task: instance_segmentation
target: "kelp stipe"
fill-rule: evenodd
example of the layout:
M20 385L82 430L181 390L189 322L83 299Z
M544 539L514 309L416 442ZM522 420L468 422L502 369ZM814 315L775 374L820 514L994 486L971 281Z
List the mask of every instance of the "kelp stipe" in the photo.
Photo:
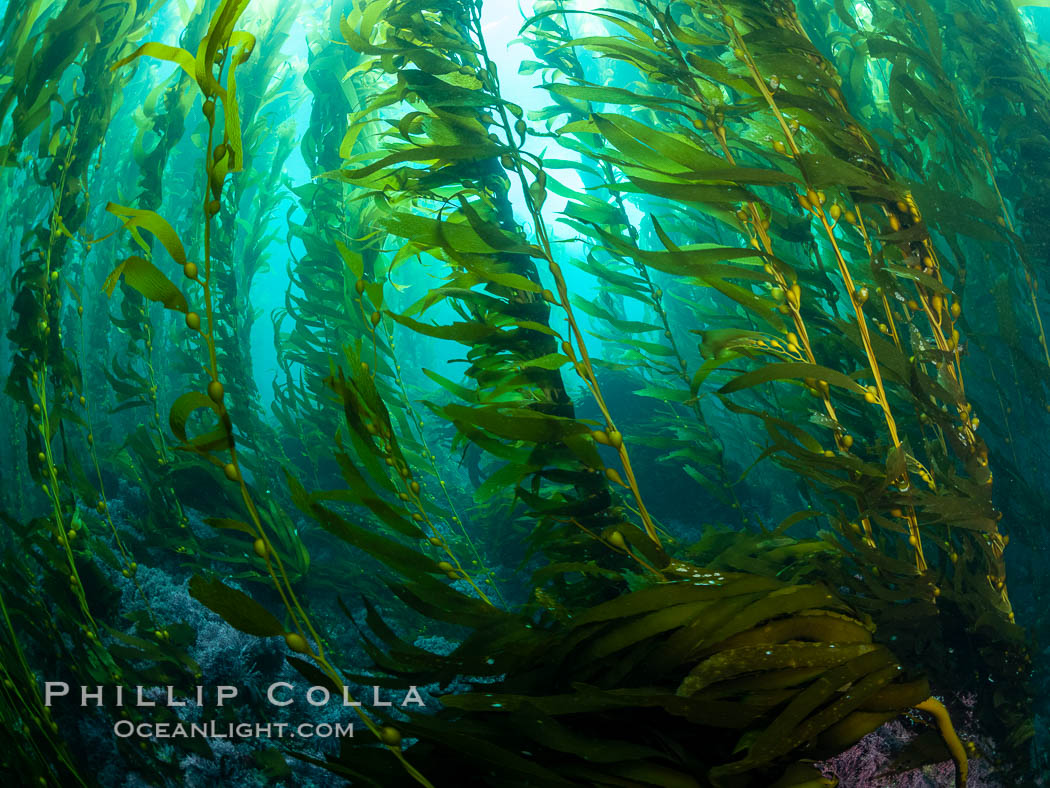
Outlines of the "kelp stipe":
M654 373L657 381L636 393L656 400L686 404L696 420L696 426L684 426L678 414L666 421L666 431L676 434L672 448L663 457L683 463L692 479L705 486L711 494L731 505L746 526L747 521L726 470L722 444L708 425L688 371L689 366L671 324L666 295L642 260L619 255L618 249L595 247L586 260L575 263L604 282L600 297L610 308L575 293L572 300L588 315L608 324L607 333L600 337L606 344L615 343L625 349L616 359L606 358L605 363L625 370L639 362ZM570 39L570 12L562 1L537 6L538 13L523 30L525 42L542 61L528 66L544 75L542 87L567 100L537 114L536 120L546 120L548 129L563 117L585 122L596 110L586 87L578 91L589 80L577 48L561 46ZM565 213L572 219L597 225L638 242L639 232L629 217L625 193L613 189L610 204L594 196L575 191ZM585 165L574 168L584 184L591 190L617 181L617 171L607 159L596 159L597 173ZM625 319L630 301L652 309L659 324ZM562 134L558 140L577 153L592 159L585 136L578 142ZM636 436L638 441L665 448L667 437ZM661 385L665 378L679 378L679 385ZM648 340L650 333L662 331L656 342ZM578 84L563 84L566 78ZM647 335L647 340L637 338L637 334ZM600 250L608 259L595 255Z
M863 399L882 410L890 437L899 454L905 456L898 433L897 421L891 409L887 392L882 382L882 362L876 360L875 344L869 331L862 310L868 295L868 288L856 285L832 229L841 217L858 227L863 245L872 259L875 255L874 239L862 213L856 204L843 207L834 202L825 212L823 195L814 187L827 187L839 179L869 200L881 193L904 199L887 198L885 210L889 229L880 231L891 243L896 240L891 234L902 234L898 242L904 249L904 257L910 259L915 248L924 246L927 251L916 256L918 269L926 268L918 274L906 274L907 278L918 281L919 311L925 314L931 326L934 340L945 359L953 359L941 369L951 375L956 376L958 360L951 355L958 345L958 336L951 324L952 317L959 314L957 308L949 308L942 295L944 289L937 276L937 267L931 246L919 236L913 239L905 230L908 223L918 226L921 216L912 198L896 189L891 183L882 187L876 178L887 179L885 166L874 161L874 166L883 168L875 178L852 166L833 165L831 159L819 159L818 154L803 154L793 137L797 131L784 119L772 97L782 82L774 75L766 77L759 71L757 59L736 32L736 22L728 15L724 25L731 33L730 44L737 43L733 53L745 64L753 83L752 92L762 97L777 118L787 139L787 143L774 142L774 152L783 155L791 148L792 153L805 165L825 172L809 177L800 201L804 210L813 214L819 221L857 317L858 331L855 336L866 358L876 385L863 389L850 379L814 364L815 356L808 340L808 333L801 311L801 291L797 283L780 276L777 258L766 264L766 272L774 282L774 290L784 294L780 311L791 315L798 333L788 332L786 346L779 340L749 339L752 347L762 352L770 352L776 357L785 352L789 356L781 374L779 369L765 370L760 375L753 373L723 386L722 391L727 394L755 385L762 381L784 377L789 366L792 374L803 378L808 371L814 373L806 380L814 395L824 400L833 424L839 423L835 411L831 409L828 383L832 382L863 395ZM974 435L975 424L968 415L970 409L965 400L949 395L947 400L958 406L961 420L962 454L968 465L977 456L971 470L981 476L988 476L981 471L983 452ZM937 491L937 483L928 466L912 457L909 462L899 463L900 468L887 477L902 494L911 491L911 482L907 477L910 467L932 491ZM769 225L768 212L763 215L751 200L751 215L745 210L740 218L746 227L755 229L752 236L753 246L772 256L772 243L766 232ZM908 539L920 574L927 569L927 562L922 550L918 519L913 508L900 515L896 507L891 512L891 516L902 517L907 525ZM993 542L990 550L983 554L991 562L993 590L997 588L1009 614L1009 607L1003 592L1000 557L1003 542L995 536L994 525L987 521L990 525ZM874 549L876 544L873 535L872 520L882 526L883 516L866 514L870 504L862 500L860 517L866 539L855 544L859 549ZM893 285L883 285L881 281L891 282L883 274L877 292L881 296L883 313L890 325L885 328L900 348L902 342L884 292ZM713 130L731 167L735 163L727 145L721 117L716 118L706 124ZM851 434L836 425L835 432L840 451L848 456L855 442ZM661 31L664 41L673 40L673 23L656 9L650 8L656 19L667 23ZM665 236L657 224L656 229L667 251L684 257L683 251ZM853 152L871 156L874 148L858 135L859 147L853 146ZM770 175L748 175L750 183L776 182L781 178ZM619 136L629 148L636 143L623 136L625 128L633 130L624 118L619 129ZM841 104L842 100L837 88L833 85L827 89L832 101ZM609 123L604 130L598 117L593 128L599 133L611 134ZM816 453L826 460L835 457L835 453L822 448ZM651 147L646 150L644 167L650 163L655 150ZM610 43L607 53L618 56L623 50ZM776 419L769 419L767 413L767 421L784 429L788 424ZM668 187L653 186L657 194L668 192ZM789 357L803 348L806 352L796 360ZM638 178L631 178L635 185L645 189L645 184ZM684 188L673 192L679 198L688 193ZM724 258L729 250L719 249L716 254ZM789 430L798 439L805 440L797 430ZM834 173L831 181L826 180L828 168ZM934 597L940 596L940 588L933 588ZM953 746L952 751L959 757L959 747ZM905 224L901 223L900 212L905 213ZM788 451L788 444L781 442L781 449ZM689 273L700 273L699 268L693 267ZM596 88L594 94L597 99L602 89ZM967 452L967 446L977 446L973 451ZM898 276L905 276L904 272L895 270ZM737 291L738 296L742 298L747 294ZM955 550L946 550L954 558ZM960 774L964 776L964 769L960 763ZM701 188L691 187L698 194ZM737 276L746 276L742 270ZM773 316L768 310L764 316ZM803 47L801 38L797 46ZM651 137L646 141L651 145Z
M125 37L140 32L149 18L144 9L99 2L65 6L44 3L7 7L2 30L5 57L21 66L5 79L0 112L13 111L10 132L0 152L0 164L23 169L22 187L39 184L45 193L42 214L35 218L39 204L27 202L7 219L27 229L20 239L20 261L10 280L14 297L6 332L14 355L5 358L7 396L24 409L25 431L13 440L5 460L5 481L21 493L12 501L21 522L4 513L2 619L2 705L4 748L2 771L6 779L39 784L90 785L91 779L78 765L43 700L33 666L44 660L98 678L121 674L129 661L100 645L97 615L103 600L87 600L98 586L99 572L84 556L96 539L79 511L100 502L99 490L86 476L77 455L93 439L82 413L87 403L83 370L74 341L63 341L70 333L69 313L83 314L78 291L79 273L71 258L85 250L81 238L90 205L86 185L109 120L109 108L118 85L106 68L125 45ZM81 71L64 102L61 97L63 72L76 61ZM25 516L46 500L47 516ZM26 151L35 134L38 145Z
M211 526L245 533L278 594L290 625L286 627L261 604L215 577L194 576L190 582L190 594L243 631L260 637L282 635L289 650L310 657L317 666L297 660L292 663L309 676L339 687L343 678L327 657L326 644L298 597L269 527L279 515L271 506L269 518L256 502L260 495L249 488L240 462L232 418L226 406L226 389L221 379L218 337L219 318L215 308L219 267L212 250L213 225L222 208L226 179L244 168L244 150L237 96L236 69L248 61L256 46L255 36L235 28L248 0L225 0L216 10L194 57L185 49L149 42L112 66L115 70L143 56L171 61L194 79L202 94L201 110L208 124L207 145L204 152L205 188L202 204L204 224L201 266L190 258L174 228L156 212L108 203L106 210L123 220L123 225L138 240L143 229L158 240L189 282L199 286L204 315L193 310L181 290L148 259L135 256L123 260L109 275L105 288L110 294L119 278L146 297L185 315L185 326L192 334L199 334L207 361L202 366L209 379L205 392L191 391L179 396L172 405L168 422L178 442L177 450L193 453L220 469L227 482L237 486L249 522L226 518L209 518ZM358 715L377 739L400 760L407 772L423 786L431 784L402 758L396 728L381 728L358 707ZM210 429L192 434L188 425L197 410L211 410L217 422Z

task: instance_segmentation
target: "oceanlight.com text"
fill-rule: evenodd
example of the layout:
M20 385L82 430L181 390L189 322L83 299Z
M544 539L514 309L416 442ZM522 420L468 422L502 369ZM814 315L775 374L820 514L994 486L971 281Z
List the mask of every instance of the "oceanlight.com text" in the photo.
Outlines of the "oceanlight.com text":
M354 723L303 723L295 725L281 722L259 723L219 723L215 721L200 723L162 722L156 723L144 722L134 723L129 720L121 720L114 724L114 732L118 738L136 737L144 739L209 738L217 739L236 738L331 738L353 737L354 733Z

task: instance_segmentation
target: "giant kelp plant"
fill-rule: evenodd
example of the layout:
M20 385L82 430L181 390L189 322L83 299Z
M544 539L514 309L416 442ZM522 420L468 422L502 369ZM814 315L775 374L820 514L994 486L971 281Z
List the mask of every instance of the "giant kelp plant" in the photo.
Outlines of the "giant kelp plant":
M599 786L1036 785L1050 764L1048 673L1038 658L1050 624L1041 607L1050 368L1039 283L1046 273L1050 81L1039 15L996 0L669 0L538 0L522 8L479 0L199 0L195 3L44 0L7 4L0 33L0 150L7 221L2 472L0 775L16 785L185 784ZM163 736L157 728L246 721L357 722L339 738ZM157 705L54 701L46 683L146 692ZM344 706L276 706L265 689L281 683L342 695ZM201 687L240 685L237 705L204 703Z

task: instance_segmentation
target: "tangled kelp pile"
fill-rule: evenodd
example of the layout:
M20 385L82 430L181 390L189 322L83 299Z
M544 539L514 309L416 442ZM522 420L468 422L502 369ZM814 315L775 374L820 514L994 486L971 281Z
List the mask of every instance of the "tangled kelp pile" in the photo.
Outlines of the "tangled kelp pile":
M1038 564L1049 363L1038 285L1046 264L1047 57L1031 24L1004 2L971 0L839 3L537 0L521 23L513 62L490 38L493 7L465 0L219 1L144 7L107 0L46 1L6 7L1 82L10 282L3 490L3 774L21 784L94 784L104 756L109 779L183 783L200 761L295 784L786 786L835 784L818 766L894 719L923 732L884 773L951 760L957 786L976 773L1014 785L1033 784L1047 757L1036 730L1048 697L1028 656L1043 635ZM355 707L360 730L327 750L295 740L247 740L220 757L209 741L106 738L115 721L183 720L172 708L96 708L86 720L43 705L42 683L169 687L192 698L218 645L201 637L204 608L244 635L283 646L283 662L261 653L244 678L266 683L289 672L336 693L428 686L441 708ZM1007 593L1006 530L1015 540L1011 571L1025 581ZM259 342L265 310L272 314L273 356ZM237 714L271 715L259 696ZM957 731L964 696L976 723Z

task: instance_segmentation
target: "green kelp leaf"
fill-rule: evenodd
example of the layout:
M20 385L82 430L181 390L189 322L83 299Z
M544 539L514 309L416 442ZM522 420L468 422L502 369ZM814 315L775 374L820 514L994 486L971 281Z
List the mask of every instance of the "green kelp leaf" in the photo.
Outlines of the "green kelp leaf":
M427 557L417 550L397 540L354 524L319 503L305 489L300 482L285 470L285 474L293 501L298 508L315 519L325 530L349 544L362 550L387 565L392 569L409 577L415 577L422 573L445 574L436 567L436 561Z
M745 760L752 764L765 762L789 751L836 722L861 705L871 695L900 674L892 654L885 647L878 646L827 672L797 696L769 727L765 729L753 743ZM729 774L747 770L745 764L740 762L719 768ZM842 688L849 686L849 691L841 694ZM835 700L827 705L823 705L836 696ZM822 705L822 710L813 714Z
M162 303L166 308L186 313L188 309L187 300L179 288L148 260L137 256L130 256L115 267L103 284L103 290L110 298L118 282L122 276L127 284L149 300Z
M821 609L805 609L795 615L760 622L759 626L732 636L718 644L716 648L720 651L748 646L781 643L792 641L808 641L839 644L871 643L873 629L847 614Z
M294 580L306 574L310 565L310 555L308 549L299 536L294 522L283 508L270 501L265 508L260 508L260 514L272 542L278 549L278 553L285 563L286 568L290 568L290 572L298 576L290 579Z
M335 456L354 501L367 507L381 520L392 529L410 538L417 539L424 539L424 534L415 523L405 517L407 513L389 504L376 493L362 474L354 465L349 455L343 452L336 452Z
M140 228L146 230L155 236L164 246L173 259L180 265L184 265L187 261L184 248L175 231L169 223L154 211L136 209L109 202L106 207L107 211L122 219L124 228L135 229Z
M277 618L247 594L226 585L217 578L206 580L199 575L194 575L189 582L190 595L211 610L219 615L229 624L240 631L260 637L270 637L284 634L285 630Z
M352 182L363 179L394 164L406 162L441 161L476 161L488 159L501 154L503 149L493 144L485 145L431 145L407 148L396 151L366 166L351 170L338 170L322 174L320 177Z
M867 711L883 712L888 711L899 713L901 710L911 708L930 697L931 693L928 679L923 676L913 681L893 683L885 686L869 695L861 708Z
M474 490L474 500L479 503L486 501L503 489L516 487L524 477L538 469L532 466L509 463L491 474Z
M948 524L952 526L989 533L995 530L997 521L994 516L994 510L990 510L987 499L978 504L973 499L926 492L916 492L915 497L915 506L925 516L934 515L935 519L931 522Z
M676 717L680 717L692 724L731 729L744 729L765 711L761 707L744 705L738 702L728 702L706 698L701 701L680 697L671 693L657 692L651 687L610 690L602 690L580 683L574 683L573 688L582 696L581 700L589 706L605 699L613 709L617 706L647 708L660 707Z
M921 284L930 291L944 295L948 295L952 292L950 288L934 277L916 270L908 268L887 264L885 269L897 277L913 280Z
M546 635L524 626L521 620L495 606L476 597L464 594L451 585L430 575L417 573L412 583L396 583L384 581L388 588L409 607L434 620L477 629L488 629L496 625L509 626L522 637L518 638L518 646L524 646L519 655L535 645L535 641L546 641ZM492 671L492 663L485 661L490 671L475 665L474 668L490 675L497 675L503 671L498 668ZM464 656L462 647L455 652L457 657ZM517 655L508 656L516 659Z
M655 50L650 39L648 44L638 45L619 37L607 37L593 36L574 39L561 46L574 48L581 47L604 54L605 56L621 60L635 65L645 72L657 71L665 67L666 63L663 55ZM610 16L604 16L608 21L618 22L617 18Z
M772 533L777 536L784 533L796 524L808 519L825 516L823 512L816 510L800 510L784 518L776 527Z
M286 662L308 681L313 686L320 686L327 687L329 690L337 695L341 694L342 690L332 679L329 675L312 663L290 655L285 656Z
M397 322L418 333L440 339L449 339L465 344L472 345L499 331L491 326L476 322L463 322L446 325L437 325L420 322L401 314L385 309L386 314Z
M385 229L399 237L407 239L414 245L421 248L431 248L435 247L461 254L493 254L500 251L482 239L468 222L456 222L432 218L411 213L399 212L384 216L379 222Z
M237 520L225 518L212 518L204 518L204 522L213 528L233 530L256 536L257 532L245 522Z
M709 358L703 363L694 375L690 383L690 390L694 396L698 395L700 387L709 376L723 366L735 361L740 357L734 352L728 352L717 358Z
M789 668L833 668L851 659L876 650L878 646L865 643L849 645L839 645L824 643L766 644L726 649L705 660L690 671L677 690L677 694L687 697L700 692L710 685L751 672L777 671Z
M559 353L553 353L521 362L516 366L521 369L530 368L539 368L549 370L555 370L559 369L565 364L571 361L569 357Z
M643 167L655 169L676 175L709 167L725 168L724 160L695 147L682 135L672 135L655 129L626 117L612 114L594 114L592 119L601 135L623 153L631 157Z
M381 658L397 666L399 670L439 669L450 665L455 661L448 657L428 651L402 639L388 623L367 597L363 597L362 601L366 609L366 625L385 645L388 653ZM341 600L339 600L344 612L350 620L355 621L354 617Z
M789 614L820 607L848 609L825 588L818 585L796 585L778 589L753 602L733 616L732 620L708 633L706 641L713 648L719 648L721 643L748 630L766 621Z
M799 182L798 178L780 170L732 166L724 159L697 148L685 135L664 133L624 116L595 114L592 119L597 129L620 151L633 157L640 166L669 174L686 181L724 181L739 184L773 185Z
M757 27L743 35L743 40L752 46L760 46L768 49L774 54L786 52L798 52L808 55L818 55L817 51L810 40L803 35L787 28L771 26L767 27Z
M851 747L867 735L900 715L900 710L896 709L888 712L875 712L864 710L853 711L821 733L817 740L817 746L821 752L843 752ZM773 788L781 788L779 783Z
M452 420L476 426L494 434L512 440L517 440L535 443L549 443L563 440L566 436L590 432L586 426L574 420L553 416L535 411L497 405L478 407L472 407L456 404L449 404L443 409Z
M846 25L854 30L859 31L860 29L851 14L847 12L845 0L834 0L834 4L835 10L840 20ZM865 62L863 58L858 57L854 60L862 64Z
M766 592L782 587L780 582L772 579L738 573L698 570L687 575L690 580L662 583L624 595L591 608L574 619L572 625L576 627L591 623L641 614L667 606L705 600L721 599L760 592Z
M538 86L555 94L574 100L592 102L599 104L617 104L634 106L646 106L660 110L671 110L671 105L689 106L677 99L649 96L613 86L588 84L570 85L559 83L548 83ZM578 128L561 127L557 133L579 132Z
M661 386L648 385L643 388L634 391L634 396L646 397L668 402L674 402L685 403L690 402L695 399L695 395L688 390Z
M477 395L475 391L467 387L450 380L431 370L425 368L421 370L425 375L436 382L443 388L462 399L469 401L477 401Z
M625 622L618 622L612 627L605 627L609 631L586 647L585 659L598 659L629 647L639 642L668 631L682 627L701 614L713 603L710 599L675 605L648 613Z
M226 44L228 53L227 87L222 103L224 115L226 142L229 152L226 160L229 172L233 173L241 171L243 166L243 149L241 133L240 114L237 103L236 78L236 68L246 61L255 47L255 36L245 31L236 31L231 33ZM240 0L243 4L242 9L247 6L247 0Z
M180 396L171 407L169 414L169 425L173 433L186 448L200 452L206 452L228 447L230 443L230 434L221 423L210 431L190 438L187 433L187 425L192 413L206 407L219 416L219 408L208 396L199 392L187 392Z
M758 281L770 281L771 277L758 265L770 256L752 248L727 247L718 244L702 243L679 247L672 242L660 223L653 217L654 229L668 251L653 251L641 249L624 237L610 233L599 227L581 224L572 220L563 221L583 233L601 238L609 250L621 256L630 258L668 274L695 277L710 285L717 280L737 278ZM757 257L756 262L747 267L731 265L724 261Z
M693 620L670 635L657 651L652 654L649 660L649 668L658 674L662 671L673 670L681 666L687 669L696 665L697 660L693 653L707 641L712 631L732 621L733 617L769 592L769 584L764 588L756 588L757 583L752 583L745 593L720 599L717 604L710 607L707 614ZM748 579L761 577L756 575L746 575Z
M248 4L249 0L224 0L214 13L210 21L208 30L198 49L195 59L195 80L205 94L211 96L225 94L224 90L213 75L213 66L216 62L218 49L228 44L234 32L234 26Z
M355 51L376 55L383 54L388 50L370 45L375 27L383 17L392 0L374 0L376 1L357 6L346 16L340 15L339 25L342 35Z
M791 92L797 92L791 88L800 83L809 87L822 87L826 89L838 86L833 77L822 70L824 63L817 57L812 57L817 53L813 52L802 54L794 52L765 53L761 58L761 67L764 73L775 73L785 75L785 84L791 86L786 89Z
M734 378L719 389L719 393L727 394L775 380L812 378L818 380L824 380L830 384L845 388L859 394L865 394L865 388L848 376L835 370L818 365L802 362L788 362L786 363L770 363Z
M643 333L663 330L661 326L642 322L618 318L607 309L599 304L591 302L575 295L571 297L572 303L590 316L603 320L626 334Z
M886 476L883 484L880 488L880 491L888 485L901 478L907 471L908 464L907 443L892 447L888 450L886 462Z
M347 268L353 275L357 279L361 279L364 274L364 259L361 253L349 249L342 241L336 240L335 244L340 256Z
M793 667L765 670L760 673L751 672L745 667L740 677L720 680L716 683L688 696L699 702L712 699L734 697L744 694L754 697L757 693L764 692L790 690L802 684L807 684L824 672L827 668L822 667Z
M459 201L462 214L481 239L493 248L505 253L534 255L540 250L528 244L521 238L502 229L494 217L487 220L480 215L473 205L467 202L466 198L460 195ZM510 286L537 292L541 289L534 283L520 275L514 275L517 280L521 280L522 284L513 284L505 282Z
M737 186L717 184L675 183L666 181L658 181L629 174L630 185L620 183L615 187L618 191L628 193L644 193L659 196L675 201L683 201L722 206L751 200L755 198L746 190Z
M710 277L704 281L709 286L737 303L762 319L779 333L784 331L784 323L774 304L771 300L755 295L750 288L742 287L727 281L720 277Z
M592 224L609 226L624 225L625 221L620 211L615 207L601 200L594 199L586 195L581 195L560 185L553 177L548 184L548 188L552 192L567 199L564 215L568 217Z
M656 356L670 357L675 355L675 351L670 346L652 342L646 342L640 339L628 338L623 338L616 336L603 335L592 331L592 335L609 344L618 344L629 348L633 348L641 352Z
M177 661L165 653L165 650L156 642L125 633L103 622L103 626L110 635L130 648L120 650L131 659L148 659L160 661ZM114 650L112 644L109 650Z
M926 223L939 229L942 233L951 230L972 238L997 243L1002 241L1001 229L996 229L996 220L999 214L985 203L967 196L937 188L936 185L923 183L908 183L910 188L921 210Z
M110 67L110 71L115 71L140 57L144 56L174 63L191 78L195 80L196 76L194 70L194 59L190 52L184 49L156 42L150 42L142 45L128 56L118 61Z
M902 199L906 191L905 187L897 183L878 179L861 168L835 157L817 154L801 153L800 160L808 182L813 188L838 187L851 187L871 196L895 200Z
M511 270L512 264L507 262L497 262L490 257L478 257L448 253L449 257L473 274L481 281L491 282L507 288L529 292L538 293L542 292L542 287L526 277ZM488 242L497 242L488 234L478 235Z
M127 400L109 410L110 413L115 413L140 407L152 407L153 405L152 401L142 400L133 400Z

